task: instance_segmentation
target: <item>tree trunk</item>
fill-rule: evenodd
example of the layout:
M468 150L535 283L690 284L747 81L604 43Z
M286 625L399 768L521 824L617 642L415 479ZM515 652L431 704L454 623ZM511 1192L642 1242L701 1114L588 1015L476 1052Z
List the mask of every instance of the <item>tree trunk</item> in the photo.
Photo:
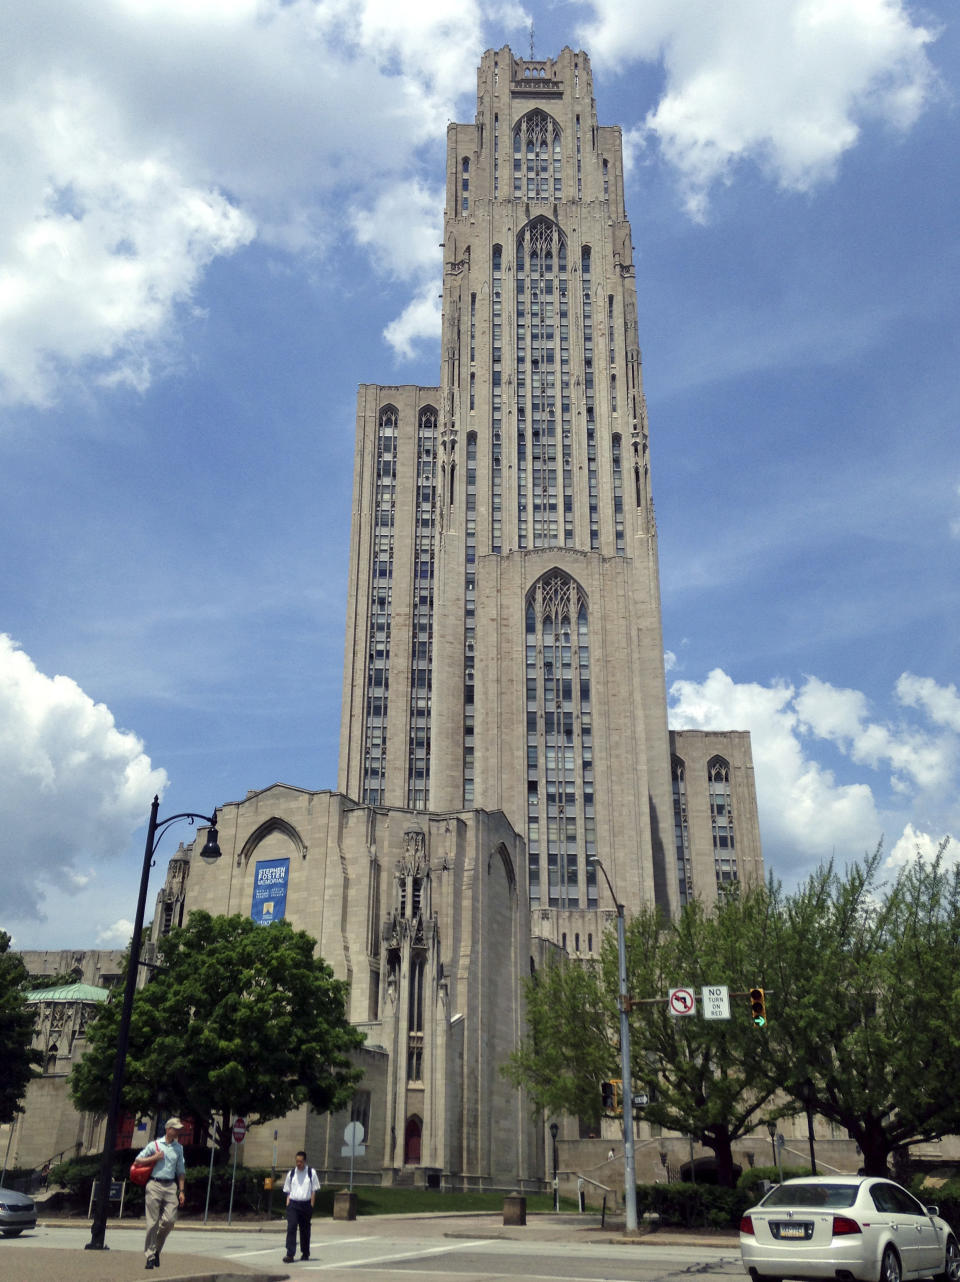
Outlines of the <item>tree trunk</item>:
M713 1151L716 1162L716 1175L718 1185L725 1187L732 1187L736 1184L730 1135L728 1128L718 1126L705 1133L702 1138L702 1143Z
M864 1174L870 1176L889 1177L888 1163L890 1145L881 1123L867 1119L855 1137L860 1145L862 1152L862 1162Z

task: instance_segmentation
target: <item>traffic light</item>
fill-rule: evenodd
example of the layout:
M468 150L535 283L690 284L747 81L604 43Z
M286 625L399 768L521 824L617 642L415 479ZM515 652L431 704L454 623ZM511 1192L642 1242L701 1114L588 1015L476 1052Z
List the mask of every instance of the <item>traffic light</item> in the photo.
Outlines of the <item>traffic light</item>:
M618 1114L619 1109L619 1096L621 1084L620 1080L601 1082L601 1096L603 1112L608 1115Z
M750 990L749 994L751 1005L751 1013L753 1021L758 1027L763 1027L766 1023L765 993L763 988L759 987L755 987Z

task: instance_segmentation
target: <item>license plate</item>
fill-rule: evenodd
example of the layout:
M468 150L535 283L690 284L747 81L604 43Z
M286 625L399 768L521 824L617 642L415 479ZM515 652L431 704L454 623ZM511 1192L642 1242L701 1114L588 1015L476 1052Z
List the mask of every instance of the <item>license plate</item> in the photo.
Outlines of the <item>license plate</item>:
M771 1226L774 1232L774 1235L780 1239L797 1239L804 1240L810 1235L809 1230L810 1226L803 1223L779 1223Z

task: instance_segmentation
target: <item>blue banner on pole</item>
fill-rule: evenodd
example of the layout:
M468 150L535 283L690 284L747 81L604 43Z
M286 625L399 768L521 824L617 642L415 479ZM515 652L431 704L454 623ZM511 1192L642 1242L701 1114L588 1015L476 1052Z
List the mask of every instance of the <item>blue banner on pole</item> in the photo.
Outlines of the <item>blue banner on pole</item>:
M258 861L256 865L251 914L252 919L258 924L267 925L284 918L290 861L285 858L267 861Z

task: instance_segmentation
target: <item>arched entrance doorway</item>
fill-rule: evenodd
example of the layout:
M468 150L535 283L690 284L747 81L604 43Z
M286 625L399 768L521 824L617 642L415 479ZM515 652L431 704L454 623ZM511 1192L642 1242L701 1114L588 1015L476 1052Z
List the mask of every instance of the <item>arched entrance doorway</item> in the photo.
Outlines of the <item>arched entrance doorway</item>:
M419 1165L421 1160L421 1148L422 1122L418 1116L414 1115L407 1120L405 1128L404 1141L404 1165Z

